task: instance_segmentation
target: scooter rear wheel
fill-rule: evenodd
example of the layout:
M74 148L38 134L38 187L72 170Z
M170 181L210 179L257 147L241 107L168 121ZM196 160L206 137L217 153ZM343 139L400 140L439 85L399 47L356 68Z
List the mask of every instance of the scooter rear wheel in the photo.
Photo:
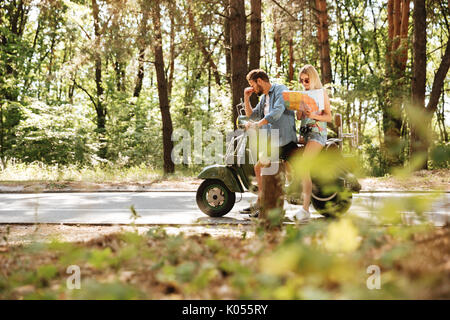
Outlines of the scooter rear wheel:
M220 217L226 215L233 207L235 203L235 193L230 191L227 187L222 181L215 179L207 179L202 182L197 191L196 197L196 201L199 208L203 212L209 216L214 217Z
M343 191L338 191L326 198L323 198L312 195L311 202L316 211L320 214L326 217L338 217L346 213L351 206L352 202L352 195L347 192Z

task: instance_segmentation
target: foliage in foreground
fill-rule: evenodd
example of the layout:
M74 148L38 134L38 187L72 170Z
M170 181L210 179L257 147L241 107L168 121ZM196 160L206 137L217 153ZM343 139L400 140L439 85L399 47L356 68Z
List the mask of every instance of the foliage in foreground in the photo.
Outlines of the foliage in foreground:
M214 238L206 234L187 237L182 234L169 236L162 228L153 228L143 235L134 232L111 235L85 243L73 244L56 241L47 244L37 243L22 247L2 246L0 252L0 299L156 299L165 298L188 299L368 299L450 298L450 270L448 266L450 247L450 227L432 229L427 225L375 227L359 220L346 218L341 220L319 220L304 226L289 225L280 233L265 234L257 230L256 235L249 238L244 231L241 238L231 237ZM81 289L68 289L66 283L71 274L66 273L70 265L79 265L81 272ZM371 275L366 271L371 264L381 268L381 289L368 290L367 283Z

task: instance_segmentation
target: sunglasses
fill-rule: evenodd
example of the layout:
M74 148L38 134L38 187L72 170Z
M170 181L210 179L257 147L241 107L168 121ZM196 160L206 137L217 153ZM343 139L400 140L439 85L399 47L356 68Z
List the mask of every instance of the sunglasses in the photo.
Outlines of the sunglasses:
M303 83L308 84L310 80L308 79L300 79L300 82Z

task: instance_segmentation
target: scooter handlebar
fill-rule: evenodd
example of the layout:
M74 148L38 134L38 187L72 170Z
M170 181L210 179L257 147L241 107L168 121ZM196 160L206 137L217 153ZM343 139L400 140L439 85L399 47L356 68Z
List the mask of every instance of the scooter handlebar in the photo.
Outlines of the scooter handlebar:
M246 116L239 116L237 119L237 128L241 129L246 130L246 124L249 123L257 123L251 120Z

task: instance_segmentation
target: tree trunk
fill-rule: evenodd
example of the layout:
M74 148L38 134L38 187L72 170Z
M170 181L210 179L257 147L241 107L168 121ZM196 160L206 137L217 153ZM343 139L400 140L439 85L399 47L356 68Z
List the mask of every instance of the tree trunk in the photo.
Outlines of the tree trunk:
M282 226L283 221L283 217L284 196L283 192L284 178L284 173L283 164L279 162L278 169L278 173L271 175L262 175L262 182L261 205L260 218L263 222L266 229L278 228Z
M444 143L448 143L449 141L448 133L446 128L445 121L445 95L441 95L442 99L442 106L441 110L437 109L436 112L437 117L437 121L439 125L441 135L441 139Z
M226 70L226 78L231 88L231 29L230 25L229 8L228 10L229 4L229 0L223 0L224 2L225 12L228 16L224 17L224 21L223 25L224 31L224 48L225 52Z
M403 165L402 155L403 145L401 138L402 126L403 125L402 112L403 93L405 82L404 78L407 58L407 39L409 11L409 4L410 0L388 0L388 41L386 57L386 76L389 82L387 92L387 102L383 111L384 152L387 163L390 168Z
M412 106L410 118L410 142L411 146L410 151L410 158L422 154L425 161L421 164L420 168L426 169L427 165L427 133L429 130L424 126L423 119L420 115L423 111L425 107L426 75L426 66L427 62L426 53L426 11L425 0L414 0L414 10L413 17L414 29L413 52L413 76L411 85L412 93Z
M237 111L235 106L240 103L243 98L243 91L248 85L246 78L247 70L248 72L247 63L246 25L246 21L244 1L242 0L230 0L230 11L229 15L230 23L231 47L231 61L232 95L232 119L235 130L236 128Z
M139 49L138 64L138 70L136 78L134 91L133 94L134 97L139 97L142 89L144 74L145 49L148 43L147 37L148 27L149 12L149 8L145 4L144 2L141 2L142 19L140 25L140 32L139 36L137 40L137 44Z
M173 147L173 141L171 140L173 129L170 110L168 91L168 85L164 69L164 59L162 45L162 40L160 16L160 9L159 2L154 2L152 9L152 13L154 29L154 62L157 78L160 109L162 115L163 147L164 171L165 174L174 173L174 164L171 158L171 154Z
M144 76L144 62L143 62L145 58L145 48L140 48L139 51L138 66L138 70L136 78L135 86L133 94L134 97L139 97L142 89L143 80Z
M276 77L278 78L280 76L281 64L281 28L278 22L277 16L278 12L275 8L273 11L274 29L274 38L276 49L276 57L277 73Z
M172 11L174 10L172 1L171 3L170 1L172 14L170 16L170 56L169 67L168 86L168 90L169 102L171 102L173 85L175 60L176 57L175 52L175 20L174 15L176 14Z
M292 35L291 35L289 39L289 66L288 81L290 82L294 80L294 49Z
M1 168L3 171L6 167L6 163L4 155L4 149L5 145L4 138L4 134L3 107L3 103L0 103L0 154Z
M326 0L316 0L316 8L318 12L318 29L317 31L319 47L320 60L322 79L323 84L331 83L332 81L331 61L330 56L329 34L328 29L328 16L327 9Z
M106 133L106 112L107 114L106 106L103 105L102 97L104 90L102 84L102 64L100 52L100 42L101 38L100 31L99 12L99 8L96 0L92 0L92 10L94 21L94 27L95 43L94 52L95 72L96 94L97 94L95 106L97 115L97 131L99 135L100 148L98 155L102 158L106 158L107 150L107 143L105 135Z
M445 52L434 78L429 101L425 109L426 60L426 7L425 0L414 0L414 59L412 88L413 114L410 116L411 120L411 152L410 157L420 153L424 156L424 160L418 169L427 169L427 156L428 150L431 140L431 121L434 114L436 112L438 103L442 90L450 65L450 49L449 42L447 42Z
M436 110L439 99L442 92L443 85L450 66L450 48L449 41L447 41L446 48L445 52L438 69L434 77L433 82L432 89L429 101L427 105L427 109L430 114L433 114Z
M6 56L2 64L4 67L5 72L4 74L0 68L0 77L16 77L18 73L17 66L17 61L13 61L16 54L16 45L22 38L30 7L22 0L11 2L7 5L6 4L1 6L0 15L0 21L2 21L2 27L5 26L15 37L7 37L4 32L0 32L0 44L5 47ZM5 99L11 101L17 101L20 92L15 87L11 88L0 90L0 95L4 96Z
M251 0L251 27L249 49L249 70L259 69L260 65L261 35L261 0Z
M249 70L258 69L260 68L261 34L261 0L251 0L251 27L249 49ZM258 101L257 95L253 95L249 98L252 105L256 105Z

